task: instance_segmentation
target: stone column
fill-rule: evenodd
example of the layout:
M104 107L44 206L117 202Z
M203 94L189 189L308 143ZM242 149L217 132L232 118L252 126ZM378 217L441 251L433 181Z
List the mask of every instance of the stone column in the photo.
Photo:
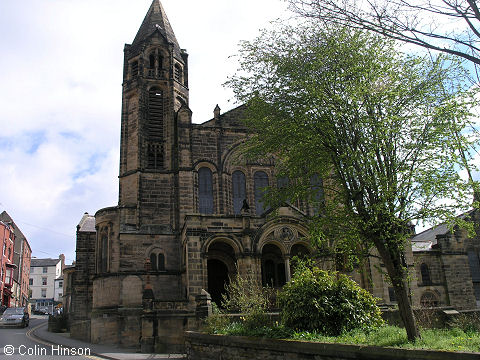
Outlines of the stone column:
M286 255L285 260L285 265L286 281L289 282L291 281L290 260L288 255L287 257Z

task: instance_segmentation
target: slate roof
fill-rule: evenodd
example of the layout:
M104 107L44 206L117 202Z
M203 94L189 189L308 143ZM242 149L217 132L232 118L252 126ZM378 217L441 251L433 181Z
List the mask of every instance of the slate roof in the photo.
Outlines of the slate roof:
M437 235L444 235L451 231L446 223L443 223L438 225L413 236L411 240L412 244L412 252L421 251L426 251L431 250L433 246L437 245ZM464 219L475 210L471 210L458 216L459 219Z
M166 38L169 43L173 43L175 55L178 59L182 59L181 54L180 47L174 33L160 0L153 0L153 1L142 23L132 44L132 46L137 45L145 40L156 31L158 31Z
M32 258L31 261L30 267L44 267L55 266L62 260L60 259L50 259L52 258L42 259Z
M77 227L78 231L81 232L96 232L95 225L95 217L86 213L85 213L79 223Z

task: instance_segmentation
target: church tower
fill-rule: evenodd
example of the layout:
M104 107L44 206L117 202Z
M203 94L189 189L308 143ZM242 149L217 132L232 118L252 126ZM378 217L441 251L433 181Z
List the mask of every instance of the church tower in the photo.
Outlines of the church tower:
M154 0L151 5L131 45L125 44L122 101L119 206L121 210L120 224L126 229L134 230L148 229L157 233L171 233L178 223L178 216L175 207L177 194L175 193L178 167L176 115L180 108L188 108L189 95L188 88L188 55L179 45L160 0Z

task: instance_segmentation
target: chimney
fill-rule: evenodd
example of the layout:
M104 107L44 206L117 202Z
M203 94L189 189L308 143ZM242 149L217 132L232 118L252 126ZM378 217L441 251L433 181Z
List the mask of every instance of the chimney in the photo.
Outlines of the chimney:
M65 258L64 254L61 254L60 253L59 258L61 261L61 266L62 274L65 267Z

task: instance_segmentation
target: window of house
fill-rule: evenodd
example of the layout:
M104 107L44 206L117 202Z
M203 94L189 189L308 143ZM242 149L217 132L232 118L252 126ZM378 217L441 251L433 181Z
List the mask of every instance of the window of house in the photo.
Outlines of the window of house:
M232 182L233 204L234 214L240 214L243 206L243 203L246 198L246 182L244 173L241 171L235 171L232 175Z
M150 69L154 69L155 67L155 57L153 53L151 55L150 53L149 60L149 67Z
M59 281L59 288L63 288L63 281Z
M29 285L33 285L33 278L30 278L29 281Z
M46 298L46 294L47 290L45 289L41 289L41 296L42 298Z
M389 298L390 302L396 302L396 298L395 294L394 289L393 287L389 287L388 290Z
M42 269L43 273L48 273L48 267L43 267L43 271Z
M212 173L210 169L205 167L201 167L198 172L198 187L199 209L200 214L213 214L214 210L213 191L213 180Z
M268 176L265 172L261 171L257 171L254 175L254 185L255 201L256 215L262 215L268 208L264 203L264 195L265 189L269 184L268 180Z
M42 277L42 285L47 285L47 278L46 277Z
M425 285L431 285L432 283L428 266L424 263L422 263L420 267L422 280L422 284Z

